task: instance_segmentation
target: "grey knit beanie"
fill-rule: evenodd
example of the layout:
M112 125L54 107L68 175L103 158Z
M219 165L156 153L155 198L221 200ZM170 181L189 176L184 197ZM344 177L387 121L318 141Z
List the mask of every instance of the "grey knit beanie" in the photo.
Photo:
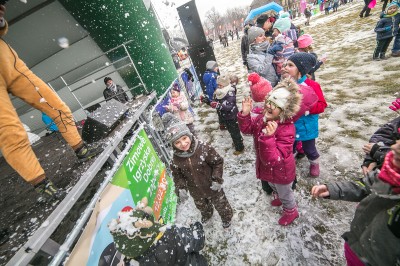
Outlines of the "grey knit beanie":
M248 39L250 44L254 42L256 38L257 37L262 34L265 34L265 32L262 28L254 26L252 27L248 30Z
M181 137L186 135L192 138L192 135L189 129L184 122L171 113L165 113L162 117L163 125L164 123L165 133L165 137L168 142L172 144Z
M292 61L296 66L301 74L303 76L309 73L312 68L316 65L317 61L316 57L313 55L309 53L301 52L297 53L295 53L288 58L288 60Z
M206 65L206 69L209 70L214 70L217 66L218 68L218 65L216 61L213 61L211 60L207 62Z

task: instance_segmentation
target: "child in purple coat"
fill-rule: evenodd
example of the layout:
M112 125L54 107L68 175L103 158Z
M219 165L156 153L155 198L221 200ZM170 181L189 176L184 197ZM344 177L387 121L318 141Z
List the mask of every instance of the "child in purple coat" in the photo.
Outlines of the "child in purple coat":
M219 76L217 79L217 88L214 93L213 100L210 104L211 107L216 109L220 118L223 122L231 136L235 147L234 155L240 155L244 150L243 139L240 132L237 120L238 109L236 103L236 91L235 87L231 86L229 77L225 76Z
M279 206L283 205L283 214L278 223L284 226L292 223L299 215L291 186L295 178L295 161L292 152L292 148L295 138L295 128L293 123L293 119L299 110L302 103L302 95L299 91L298 85L292 79L286 79L278 84L269 94L266 98L263 113L254 118L250 116L252 101L249 97L243 100L242 105L242 112L238 114L238 121L241 132L247 134L253 134L256 153L256 170L257 178L267 182L272 187L274 198L271 202L271 206Z

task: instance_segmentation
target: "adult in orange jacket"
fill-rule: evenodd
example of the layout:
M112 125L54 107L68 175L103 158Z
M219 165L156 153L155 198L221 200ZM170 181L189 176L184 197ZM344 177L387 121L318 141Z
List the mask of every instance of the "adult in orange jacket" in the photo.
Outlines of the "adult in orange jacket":
M51 89L38 77L32 72L18 56L16 52L1 38L0 39L0 150L6 160L11 167L28 182L33 185L38 193L46 200L56 199L61 197L63 193L59 189L55 188L51 181L47 179L45 173L31 147L27 134L9 97L9 93L21 99L35 108L47 114L56 124L63 137L74 150L77 156L81 160L86 160L96 155L102 151L102 148L89 149L80 136L75 125L70 109L58 96L55 92ZM4 18L6 8L4 5L0 5L0 37L4 36L7 32L9 26Z

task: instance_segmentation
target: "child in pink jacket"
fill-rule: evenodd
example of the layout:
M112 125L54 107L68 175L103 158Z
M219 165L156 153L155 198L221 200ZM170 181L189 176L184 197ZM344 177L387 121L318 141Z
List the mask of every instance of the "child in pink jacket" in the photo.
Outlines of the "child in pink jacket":
M167 111L172 113L179 119L184 122L189 129L192 134L195 135L194 124L193 126L194 119L193 115L189 109L189 104L184 92L181 92L181 91L178 84L174 83L170 91L170 99L168 105L164 106L164 107Z
M284 226L292 223L299 215L291 186L295 178L295 161L292 153L292 149L295 138L295 128L292 120L301 109L302 99L303 95L299 92L299 88L295 81L291 79L286 79L281 82L270 92L265 101L264 112L255 118L251 118L250 114L252 106L252 101L249 97L244 99L242 103L242 112L238 114L238 120L240 129L242 133L253 134L256 151L256 170L257 178L267 182L272 187L274 198L271 202L271 206L279 206L283 205L283 214L278 223Z

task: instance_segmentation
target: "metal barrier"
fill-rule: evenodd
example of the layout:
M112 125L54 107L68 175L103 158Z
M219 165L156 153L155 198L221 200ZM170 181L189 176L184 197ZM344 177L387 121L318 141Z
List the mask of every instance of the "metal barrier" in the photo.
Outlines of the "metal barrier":
M28 265L34 256L40 251L49 252L49 250L58 250L57 254L48 254L54 257L55 261L53 265L57 265L68 251L71 245L79 234L87 219L90 215L91 211L90 207L97 199L105 185L109 180L107 177L91 201L88 207L79 220L77 224L64 243L61 247L56 243L50 239L51 234L53 233L93 179L107 160L114 160L114 165L118 165L118 163L124 155L119 149L118 145L129 130L133 127L135 123L140 123L140 118L144 111L155 98L156 94L153 93L143 98L143 102L136 109L132 106L131 115L128 121L123 124L122 128L118 128L118 134L110 137L109 143L101 154L95 159L91 165L82 176L78 182L50 215L45 222L45 226L41 226L18 251L7 264L7 266L24 265ZM115 154L119 157L117 159L113 159Z
M153 118L156 108L167 96L174 83L179 83L179 79L175 79L171 84L168 90L160 97L156 103L146 115L145 112L156 98L155 92L134 101L131 105L130 115L121 127L116 128L117 133L110 136L109 141L102 154L97 157L83 175L78 182L50 215L45 222L45 226L42 225L17 252L7 264L7 266L22 265L28 265L30 262L39 251L49 254L53 259L50 265L59 265L68 253L72 245L80 234L92 212L94 206L98 200L102 192L110 181L113 175L118 168L134 142L136 134L133 135L122 152L118 147L124 137L135 125L139 125L139 129L144 128L151 137L152 144L167 167L167 171L171 174L168 165L171 159L171 150L161 135L161 130L153 124ZM104 164L105 162L111 160L113 164L113 166L77 222L75 226L62 245L61 245L49 238L63 220ZM137 103L142 101L139 107Z

